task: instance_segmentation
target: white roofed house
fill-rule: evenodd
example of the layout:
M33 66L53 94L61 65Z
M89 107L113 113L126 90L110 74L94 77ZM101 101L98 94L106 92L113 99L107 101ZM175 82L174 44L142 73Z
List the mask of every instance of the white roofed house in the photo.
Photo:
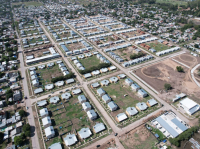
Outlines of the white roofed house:
M79 103L81 103L81 104L85 102L86 102L87 98L86 99L85 95L79 95L78 98Z
M58 87L59 87L64 85L64 81L59 81L54 84Z
M48 90L50 90L54 88L54 85L52 84L47 84L46 86L45 84L45 89Z
M92 84L91 83L91 88L97 88L101 85L97 82Z
M89 128L82 128L79 132L78 130L78 134L81 139L86 139L92 135L92 134Z
M71 96L71 94L67 92L65 94L64 92L61 96L61 99L65 100L69 100Z
M123 79L127 76L124 74L120 74L116 77L118 77L118 79Z
M108 69L111 71L118 69L115 67L117 66L110 66Z
M136 115L138 112L138 110L134 107L129 107L126 109L126 113L129 117L132 116Z
M103 102L107 104L108 103L111 101L111 97L107 94L106 94L102 96L102 100L105 101Z
M85 102L81 104L83 105L82 106L85 112L86 110L86 112L90 110L91 110L92 107L91 106L89 102Z
M150 107L151 107L158 104L158 103L155 99L151 99L147 101L147 105Z
M47 108L44 108L40 110L40 116L43 118L49 115L48 110Z
M72 94L74 95L77 95L81 93L83 91L80 89L79 89L72 90Z
M110 82L107 80L103 80L100 82L101 86L108 86Z
M138 96L143 98L147 96L148 96L148 94L144 89L140 89L139 91L138 89Z
M141 102L140 102L136 104L136 109L139 111L143 111L147 109L149 107L145 104L147 103Z
M120 113L116 116L116 120L119 122L126 120L128 118L126 114L124 113Z
M126 78L128 79L125 79L125 83L130 86L134 83L133 82L130 78Z
M118 78L116 77L112 77L109 79L110 83L117 83L118 82Z
M44 127L45 128L51 126L51 120L49 116L46 116L48 117L44 117L42 120L42 123Z
M40 86L39 85L39 83L38 79L36 79L32 81L32 85L36 87Z
M74 145L78 140L77 139L76 135L74 134L68 134L64 139L65 145L68 146Z
M106 129L105 125L102 123L97 123L94 127L93 125L93 129L95 133L98 133Z
M98 90L97 88L97 93L99 96L103 96L106 92L101 88L99 88Z
M118 106L117 105L114 101L112 101L107 104L109 109L112 111L113 111L117 110Z
M131 85L132 90L134 91L138 91L140 88L140 86L138 84L134 83Z
M55 104L59 102L60 100L58 96L53 96L55 97L51 97L49 100L51 104Z
M97 118L97 114L94 110L91 110L87 111L88 118L91 120L95 120Z
M50 126L44 129L46 137L49 139L55 136L55 132L53 126Z
M185 110L187 114L192 115L196 112L200 110L200 108L199 104L198 104L192 100L187 97L187 98L184 99L179 102L180 106L181 107Z

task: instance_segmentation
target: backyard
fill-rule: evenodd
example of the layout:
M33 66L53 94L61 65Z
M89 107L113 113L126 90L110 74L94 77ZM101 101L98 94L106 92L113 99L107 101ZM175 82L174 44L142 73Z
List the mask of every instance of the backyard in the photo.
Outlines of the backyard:
M157 52L169 49L170 47L161 43L157 42L156 43L154 42L150 42L152 43L147 43L147 45L148 45L152 48L156 50Z

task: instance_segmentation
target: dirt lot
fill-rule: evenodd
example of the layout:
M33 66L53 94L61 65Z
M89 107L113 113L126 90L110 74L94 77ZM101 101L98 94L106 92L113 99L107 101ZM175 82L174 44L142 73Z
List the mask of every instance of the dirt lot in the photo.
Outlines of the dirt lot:
M141 35L141 34L136 31L132 31L132 32L123 33L122 35L126 36L126 38L128 38Z
M199 57L195 57L189 54L190 53L184 53L186 54L182 54L175 57L174 59L190 67L192 67L196 62L200 63L200 58Z
M157 142L156 138L146 129L144 125L136 129L131 131L127 134L125 134L120 137L120 141L121 141L125 149L152 149Z
M74 43L66 45L69 50L75 50L84 48L84 45L80 42L76 43Z
M187 94L187 95L195 97L199 97L200 95L200 90L191 78L190 72L188 68L181 66L183 67L185 72L183 73L181 73L177 72L176 67L181 65L177 63L170 59L168 59L159 63L154 64L150 66L139 69L135 71L135 74L145 81L146 82L156 90L161 93L159 96L169 102L175 97L175 95L182 92ZM167 83L171 84L171 85L173 89L171 90L167 93L164 90L164 84Z
M98 148L99 149L109 149L110 148L111 149L115 149L116 146L115 141L114 139L111 139L107 141ZM91 149L95 149L93 148L88 148Z
M44 56L43 52L48 51L50 50L47 48L43 49L34 51L32 51L25 53L25 57L26 56L34 55L35 58L39 57Z

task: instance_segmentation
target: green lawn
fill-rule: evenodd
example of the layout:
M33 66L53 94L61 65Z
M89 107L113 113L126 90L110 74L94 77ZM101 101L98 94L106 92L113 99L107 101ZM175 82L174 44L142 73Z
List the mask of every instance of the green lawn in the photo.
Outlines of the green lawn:
M170 3L176 5L176 4L181 5L187 5L187 3L188 2L184 1L179 0L181 1L177 0L156 0L157 3Z
M170 49L170 47L161 43L157 42L158 43L147 43L147 45L148 45L152 48L156 50L157 52L165 50Z
M159 136L159 140L161 140L161 141L165 139L166 138L160 130L152 127L152 131L154 134L158 134Z
M92 56L87 58L81 59L79 59L80 63L87 69L93 67L91 66L96 66L100 64L100 60L95 56Z
M134 106L135 108L135 105L139 102L145 102L150 99L150 96L147 97L142 99L138 97L137 93L133 91L129 90L132 88L128 87L130 86L124 85L124 81L126 80L120 80L119 82L115 84L116 83L109 84L111 85L102 87L106 92L119 107L125 112L126 108L131 107L129 106ZM124 96L125 94L129 95L125 97Z
M43 4L38 2L32 1L28 2L22 2L12 3L13 7L15 5L19 5L24 4L26 7L31 6L43 6Z

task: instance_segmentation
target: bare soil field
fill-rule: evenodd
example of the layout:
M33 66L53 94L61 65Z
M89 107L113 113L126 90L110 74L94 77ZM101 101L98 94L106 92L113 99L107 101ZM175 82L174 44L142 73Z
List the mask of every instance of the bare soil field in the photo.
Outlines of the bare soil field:
M184 53L186 54L182 54L175 57L174 59L190 67L192 67L196 62L200 62L200 58L199 57L195 57L189 54L190 53Z
M25 56L35 55L34 56L35 58L40 57L45 55L42 53L50 50L47 48L43 49L34 51L30 51L26 53L25 52Z
M156 138L146 129L144 125L138 128L131 131L127 134L122 135L120 138L121 143L122 143L125 149L152 149L155 145L157 142Z
M75 50L84 48L83 44L80 42L76 43L68 44L67 47L69 50Z
M139 69L135 71L135 74L138 76L156 90L160 92L162 94L158 95L163 99L164 99L168 102L169 102L174 98L176 94L178 94L182 92L187 94L187 95L195 97L199 97L200 95L200 90L199 88L191 78L190 72L189 69L183 66L182 66L185 72L183 73L181 73L177 72L176 67L181 65L177 63L170 59L168 59L159 63L154 64L150 66ZM171 84L172 88L172 90L170 90L167 94L164 90L164 84L167 83Z
M106 149L110 148L111 149L115 149L116 145L116 144L114 139L111 139L107 141L99 147L97 148L100 149ZM93 148L88 148L91 149L95 149Z

